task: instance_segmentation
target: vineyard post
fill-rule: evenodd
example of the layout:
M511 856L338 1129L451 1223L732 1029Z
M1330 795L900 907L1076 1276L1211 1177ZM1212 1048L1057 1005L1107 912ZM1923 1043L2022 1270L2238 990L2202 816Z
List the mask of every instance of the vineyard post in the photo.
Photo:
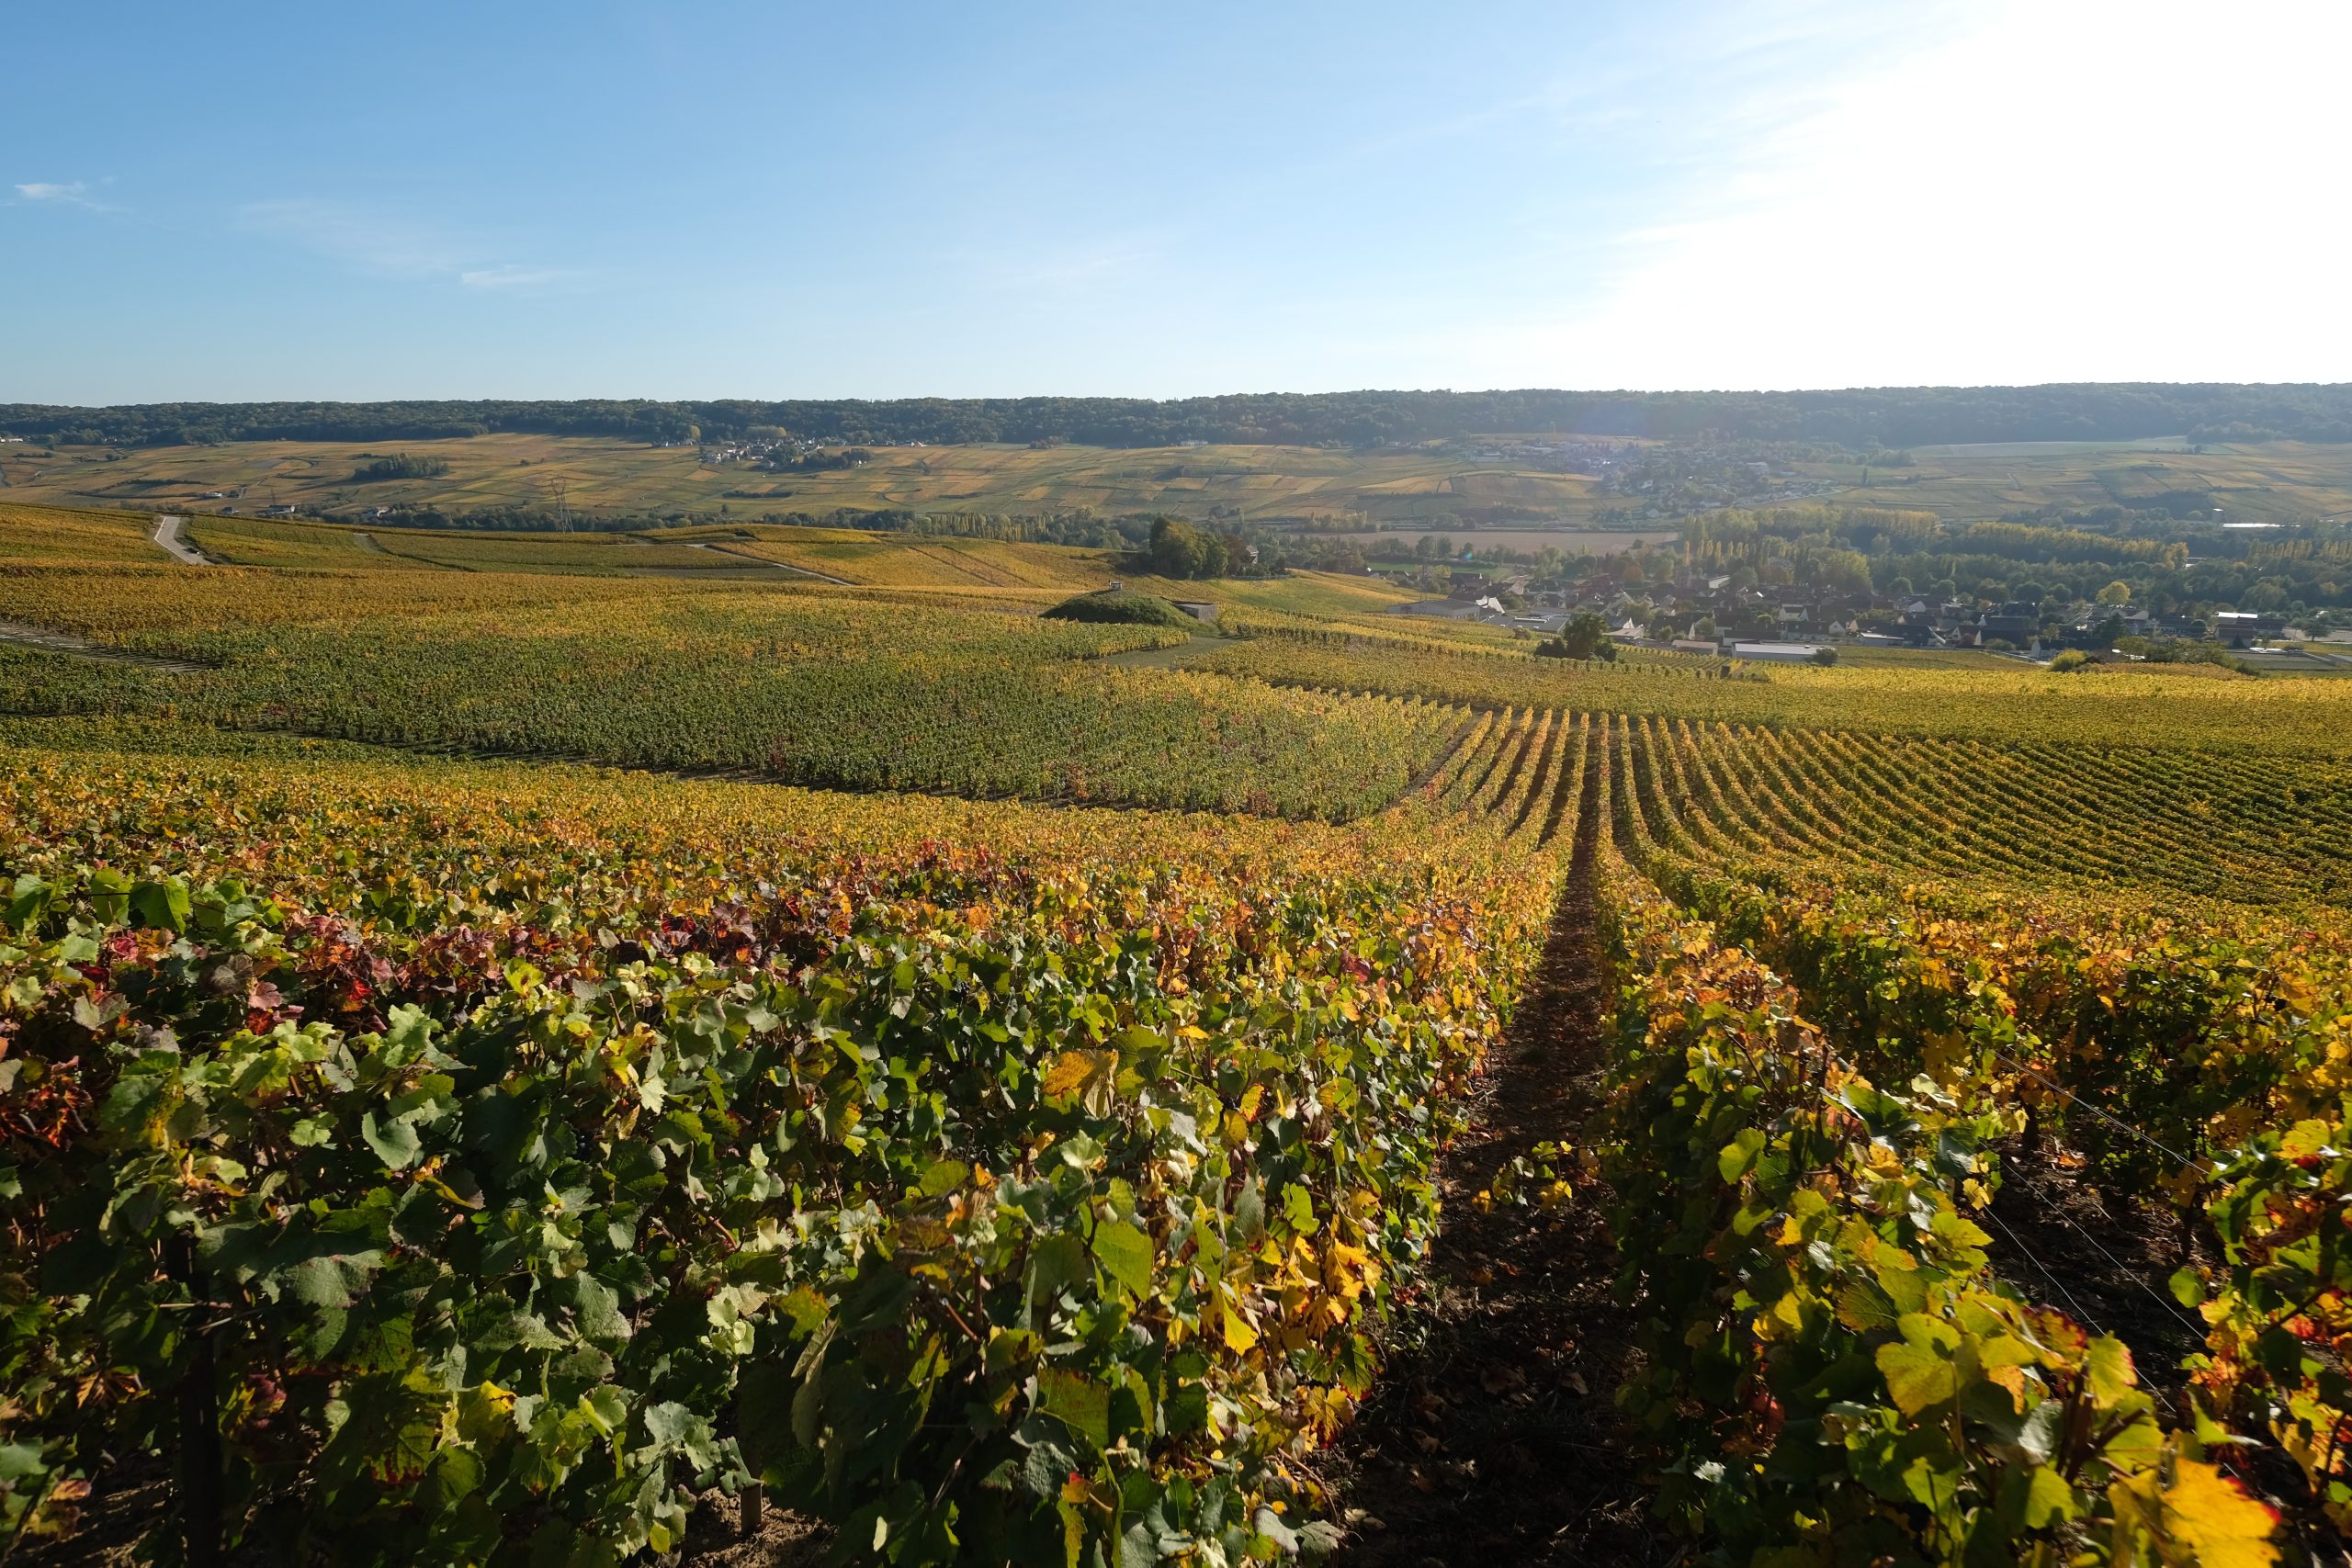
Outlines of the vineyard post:
M741 1508L740 1533L745 1540L756 1537L762 1528L764 1495L761 1460L752 1440L748 1393L746 1382L739 1376L737 1386L737 1440L741 1461L752 1475L743 1484L740 1496Z
M741 1495L741 1535L746 1540L757 1537L763 1526L763 1482L753 1480L745 1483Z
M187 1333L190 1342L189 1360L177 1387L178 1460L176 1483L186 1568L220 1568L222 1540L222 1494L218 1397L209 1307L204 1301L209 1284L197 1259L193 1233L180 1233L166 1244L167 1271L186 1286L189 1297Z

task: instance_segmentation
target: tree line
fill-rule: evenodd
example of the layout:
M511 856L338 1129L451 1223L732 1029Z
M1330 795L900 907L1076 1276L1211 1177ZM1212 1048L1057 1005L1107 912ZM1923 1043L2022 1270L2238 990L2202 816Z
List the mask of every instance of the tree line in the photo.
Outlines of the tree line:
M1967 442L2128 439L2185 434L2197 440L2352 442L2352 384L2087 383L2021 387L1859 389L1816 391L1368 390L1329 393L1249 393L1164 400L1099 397L784 400L517 400L152 404L93 407L0 403L0 433L69 444L160 446L248 440L431 440L501 432L616 437L655 444L742 439L763 427L809 440L860 445L1070 442L1118 448L1190 442L1358 447L1450 439L1492 432L1540 432L1585 436L1827 442L1860 452Z
M356 469L352 477L354 482L368 482L444 477L451 470L447 458L429 456L422 457L403 452L372 458ZM373 457L369 453L360 455L364 457Z

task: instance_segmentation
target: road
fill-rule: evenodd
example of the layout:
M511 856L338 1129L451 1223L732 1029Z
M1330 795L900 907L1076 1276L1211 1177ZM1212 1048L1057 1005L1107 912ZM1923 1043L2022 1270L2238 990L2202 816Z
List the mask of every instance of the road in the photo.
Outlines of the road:
M808 569L750 555L720 546L696 541L685 541L688 547L730 557L754 566L772 568L791 574L815 579L831 583L848 586L855 586L849 581Z
M214 564L183 537L182 529L185 518L175 515L157 515L151 538L183 564L194 566L205 566Z

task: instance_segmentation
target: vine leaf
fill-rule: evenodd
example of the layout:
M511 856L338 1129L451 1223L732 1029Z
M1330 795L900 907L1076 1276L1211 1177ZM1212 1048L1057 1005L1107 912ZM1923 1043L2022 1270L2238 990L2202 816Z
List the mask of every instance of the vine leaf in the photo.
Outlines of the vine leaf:
M399 1171L413 1162L421 1151L421 1141L413 1126L402 1121L381 1122L372 1110L363 1116L361 1131L364 1139L390 1170Z
M1151 1294L1155 1249L1149 1236L1136 1226L1125 1221L1111 1221L1097 1225L1091 1240L1091 1248L1106 1272L1130 1293L1140 1300Z
M1901 1319L1904 1339L1879 1347L1874 1359L1895 1404L1906 1416L1916 1416L1921 1411L1954 1398L1959 1389L1958 1368L1940 1352L1955 1336L1948 1326L1922 1314L1912 1314Z

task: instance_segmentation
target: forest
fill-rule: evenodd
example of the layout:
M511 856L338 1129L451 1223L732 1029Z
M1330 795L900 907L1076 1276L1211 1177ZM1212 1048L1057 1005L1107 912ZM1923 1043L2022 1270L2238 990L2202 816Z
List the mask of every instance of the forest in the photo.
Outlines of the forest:
M1806 391L1375 390L1221 395L1167 400L1102 397L862 400L446 400L359 402L164 403L96 408L0 402L0 433L73 445L164 446L254 440L433 440L499 432L636 438L658 445L742 437L755 427L778 427L801 439L880 445L1069 442L1120 448L1185 443L1365 447L1498 432L1552 432L1599 436L1822 441L1862 450L1959 443L2125 440L2187 434L2192 440L2352 442L2352 384L2078 383L2022 387L1916 387Z

